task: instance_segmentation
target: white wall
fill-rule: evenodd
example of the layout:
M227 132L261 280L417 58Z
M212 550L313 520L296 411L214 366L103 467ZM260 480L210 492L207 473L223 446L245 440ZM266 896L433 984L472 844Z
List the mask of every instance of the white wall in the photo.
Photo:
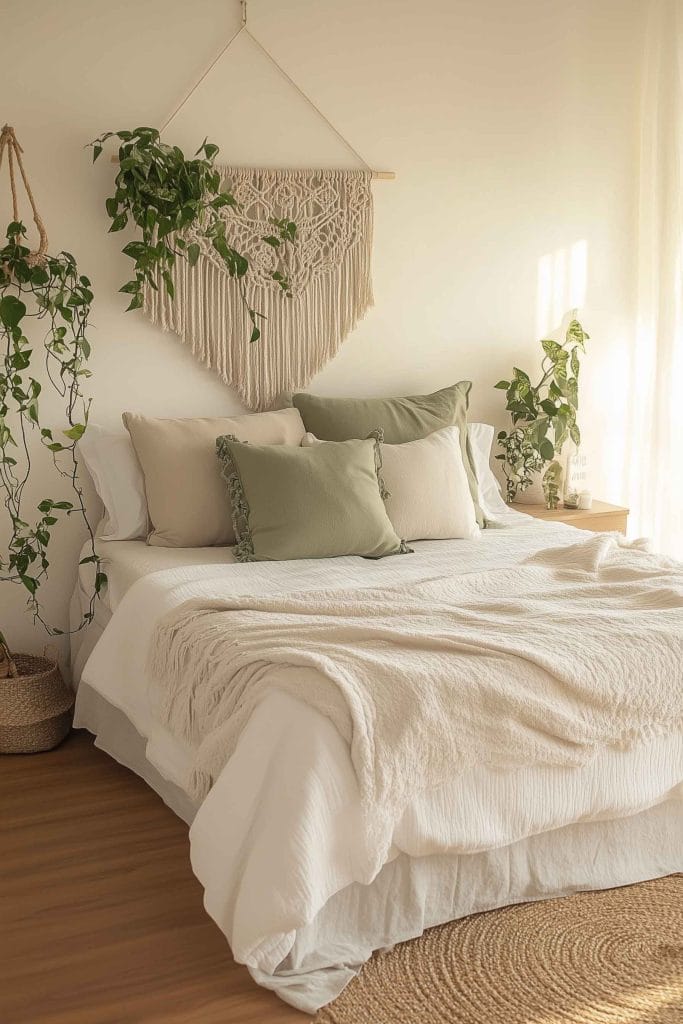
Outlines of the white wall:
M373 166L397 171L396 181L375 183L374 308L311 387L323 394L392 394L434 389L462 378L473 379L472 417L504 423L503 396L491 386L515 364L533 368L539 338L576 302L592 339L584 370L581 423L593 461L595 493L619 501L621 468L610 461L609 440L618 435L627 412L609 381L631 345L637 95L644 0L514 0L289 0L285 3L250 0L250 28ZM127 275L122 235L109 236L103 206L115 170L104 158L93 168L84 145L102 130L159 123L239 23L239 5L213 0L65 0L37 4L0 0L2 47L0 117L16 127L53 250L70 249L94 283L92 419L116 425L124 408L160 415L218 414L240 408L233 394L194 362L174 337L158 332L138 313L124 314L125 301L116 291ZM272 166L357 166L347 150L243 36L170 128L167 139L194 149L206 135L219 144L226 163ZM63 625L81 534L67 527L54 541L52 581L45 589L49 613ZM0 590L1 621L15 647L38 650L45 640L24 613L22 593L6 586ZM4 172L0 219L10 220ZM55 494L55 484L41 478L35 494Z

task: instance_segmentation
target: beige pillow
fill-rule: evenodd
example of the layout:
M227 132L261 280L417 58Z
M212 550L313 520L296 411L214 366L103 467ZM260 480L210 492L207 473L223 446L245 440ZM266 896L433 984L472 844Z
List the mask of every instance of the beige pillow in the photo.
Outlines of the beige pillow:
M397 535L408 541L424 539L474 539L480 535L475 509L462 456L460 434L458 426L450 426L437 431L422 439L400 444L383 444L381 449L383 481L388 493L385 503L387 513ZM308 432L301 443L304 447L336 442L323 442Z
M232 527L230 504L216 455L216 438L227 433L255 444L300 446L305 430L298 409L291 408L278 411L219 418L155 419L127 412L123 414L123 421L129 433L144 475L146 496L152 529L148 537L148 544L165 547L198 547L235 544L235 535Z
M237 441L233 436L218 437L216 449L232 504L233 522L238 541L235 553L238 562L332 557L354 555L376 558L410 551L396 534L388 517L382 499L378 468L381 459L378 439L354 440L298 448L254 445Z

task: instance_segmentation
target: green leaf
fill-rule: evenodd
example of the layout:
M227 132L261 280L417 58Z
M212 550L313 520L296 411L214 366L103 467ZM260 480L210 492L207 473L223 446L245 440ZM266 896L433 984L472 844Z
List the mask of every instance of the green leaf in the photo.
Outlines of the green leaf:
M139 241L131 241L123 247L122 252L126 255L134 259L136 259L147 254L150 248L145 242Z
M31 285L41 287L49 282L49 276L45 269L40 266L36 266L31 273Z
M20 574L21 583L25 586L32 596L34 596L38 588L38 583L36 579L24 574Z
M580 346L582 350L585 350L585 341L589 339L589 335L584 331L582 326L578 320L574 319L569 324L566 334L566 342L573 341Z
M72 425L70 429L63 431L64 435L74 441L78 441L83 435L86 429L85 424L79 424ZM55 507L62 507L60 504Z
M510 387L510 381L501 380L493 386L497 389L506 390Z
M545 461L551 461L555 455L555 450L553 444L546 438L541 443L539 447L539 453Z
M236 277L242 277L247 273L249 266L247 259L235 250L233 248L233 252L236 268Z
M540 402L541 407L546 414L550 417L554 417L557 411L557 407L555 403L549 399L545 399Z
M199 258L200 252L200 248L199 244L195 243L190 243L187 247L187 256L189 264L192 268L195 266Z
M12 328L17 327L26 313L26 307L24 303L13 295L4 295L0 301L0 320L6 328Z
M102 145L98 144L93 144L93 153L92 162L94 163L102 153L103 149Z
M267 236L263 236L262 240L270 246L276 249L280 247L281 243L280 239L272 235Z
M555 360L562 349L559 343L551 339L545 339L540 342L546 355Z
M174 297L174 285L171 277L168 271L162 271L162 277L166 286L166 290L172 300Z
M570 361L571 371L574 378L578 379L580 367L580 363L578 351L578 348L575 347L571 352Z
M218 210L227 206L236 207L238 204L234 196L228 193L220 193L212 199L210 204L213 209Z
M127 215L123 213L116 216L112 221L112 223L109 229L109 233L117 232L121 230L127 225L128 219Z
M572 440L577 447L581 444L581 437L580 430L577 424L575 422L570 428L570 436Z
M250 339L250 343L256 342L261 338L261 333L258 327L254 325L251 334Z

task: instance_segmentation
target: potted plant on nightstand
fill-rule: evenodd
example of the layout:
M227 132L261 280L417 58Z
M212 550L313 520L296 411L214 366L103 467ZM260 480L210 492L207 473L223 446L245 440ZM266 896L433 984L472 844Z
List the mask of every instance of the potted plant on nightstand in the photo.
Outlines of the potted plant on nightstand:
M494 387L506 391L506 407L512 418L512 429L498 433L498 444L504 450L495 457L501 462L506 478L506 498L509 503L530 487L540 475L547 509L557 508L562 490L563 470L559 458L568 437L578 446L580 442L580 431L577 421L580 356L589 337L577 319L571 319L563 343L548 339L540 341L544 352L539 383L533 385L529 374L515 366L511 380L500 380Z
M75 446L86 429L89 403L82 394L81 384L90 375L86 365L91 350L86 335L92 295L89 279L79 274L74 257L64 251L53 257L47 253L47 236L32 196L13 129L5 125L0 136L0 166L5 153L9 164L14 218L7 228L6 241L0 248L0 494L10 525L5 553L0 552L0 582L19 585L26 592L28 610L52 637L63 633L44 620L38 593L49 571L48 549L53 531L63 517L78 516L87 528L90 540L90 552L82 561L95 565L94 590L82 626L93 620L95 598L107 580L100 568L78 478ZM4 635L0 631L0 753L33 752L53 747L69 732L74 695L62 679L56 662L46 657L12 653ZM32 480L34 441L49 452L58 477L67 483L73 501L43 497L31 514L25 490ZM44 360L50 385L65 404L65 424L60 432L43 425L40 411L41 384L34 375L38 352ZM40 236L39 248L32 252L25 243L27 232L18 218L15 165L23 180ZM31 321L46 331L40 345L34 347L24 332Z

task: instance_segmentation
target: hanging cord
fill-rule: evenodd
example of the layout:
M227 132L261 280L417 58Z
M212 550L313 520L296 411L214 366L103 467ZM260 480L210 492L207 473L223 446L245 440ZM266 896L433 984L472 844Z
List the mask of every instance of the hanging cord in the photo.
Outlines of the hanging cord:
M235 40L246 29L246 0L242 0L243 6L243 10L242 23L239 29L230 37L228 41L208 67L205 70L162 124L160 128L160 135L175 118L213 69L219 62Z
M368 170L373 170L362 156L341 133L313 101L299 86L246 26L246 21L242 27L250 39L275 67L281 75L302 97L335 134L344 145L364 166ZM246 0L242 0L244 4L246 8Z
M6 124L0 133L0 170L5 150L7 150L11 193L12 195L13 217L15 222L19 220L19 211L14 161L16 161L33 214L33 218L39 233L39 247L27 257L27 262L34 266L45 262L48 249L48 238L44 223L38 212L35 201L24 167L21 154L23 150L16 137L14 128Z
M240 27L231 37L212 62L201 75L163 123L160 129L160 133L164 131L175 118L191 97L240 35L244 32L253 43L277 70L280 74L298 93L335 134L343 144L367 170L372 170L369 164L341 133L306 93L299 86L278 62L275 58L252 33L247 26L247 0L241 0L242 15ZM384 178L394 178L393 172L372 172L374 176Z

